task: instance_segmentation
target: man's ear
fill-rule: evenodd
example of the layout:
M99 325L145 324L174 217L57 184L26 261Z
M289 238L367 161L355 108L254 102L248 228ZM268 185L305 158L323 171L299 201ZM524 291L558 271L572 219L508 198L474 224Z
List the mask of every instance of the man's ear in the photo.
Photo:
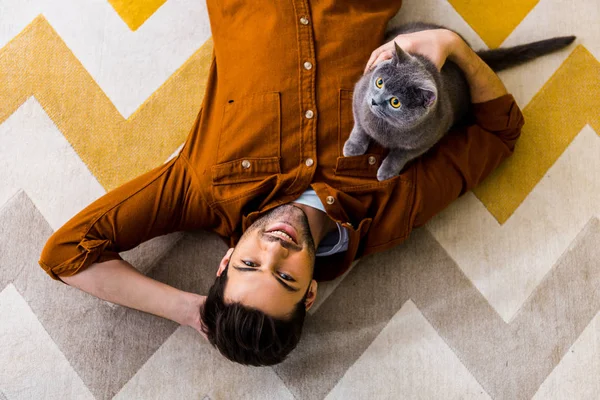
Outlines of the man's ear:
M220 276L227 266L229 262L234 249L235 248L230 248L222 259L219 266L216 276Z
M309 287L305 302L305 307L307 312L311 307L312 307L316 299L317 295L317 288L318 284L317 284L316 280L313 279Z

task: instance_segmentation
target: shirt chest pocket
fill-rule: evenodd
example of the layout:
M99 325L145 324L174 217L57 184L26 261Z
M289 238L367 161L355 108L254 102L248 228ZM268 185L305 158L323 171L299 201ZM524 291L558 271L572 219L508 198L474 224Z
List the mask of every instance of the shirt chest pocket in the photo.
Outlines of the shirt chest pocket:
M250 158L280 158L281 126L280 94L276 92L265 92L229 99L224 107L217 153L217 163L223 163Z
M221 125L217 154L217 162L211 169L214 201L222 201L239 197L249 193L269 192L278 181L278 177L280 173L280 147L281 137L280 94L276 92L263 92L244 96L230 98L225 105Z

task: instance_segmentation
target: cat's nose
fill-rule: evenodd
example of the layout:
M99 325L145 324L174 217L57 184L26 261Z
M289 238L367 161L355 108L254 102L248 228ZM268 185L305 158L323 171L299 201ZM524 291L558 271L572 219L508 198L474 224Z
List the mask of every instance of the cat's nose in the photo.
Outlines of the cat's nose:
M371 100L371 104L374 106L377 106L377 102L372 98Z

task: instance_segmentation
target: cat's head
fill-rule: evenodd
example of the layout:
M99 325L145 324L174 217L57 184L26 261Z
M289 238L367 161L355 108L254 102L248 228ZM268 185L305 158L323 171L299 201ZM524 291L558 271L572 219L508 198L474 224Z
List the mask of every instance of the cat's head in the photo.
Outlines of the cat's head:
M384 120L394 126L406 128L417 125L433 108L437 101L437 90L435 81L432 75L425 66L422 60L403 51L396 43L396 52L392 59L379 63L371 74L368 88L365 98L366 105L375 116Z

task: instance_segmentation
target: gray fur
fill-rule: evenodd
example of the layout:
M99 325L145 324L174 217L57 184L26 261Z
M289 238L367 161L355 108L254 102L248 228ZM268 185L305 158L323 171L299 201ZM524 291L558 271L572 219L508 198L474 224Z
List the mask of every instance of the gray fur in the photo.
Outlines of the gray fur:
M379 182L396 176L409 161L423 154L442 138L451 127L468 113L470 102L469 86L463 73L456 64L447 61L440 72L428 59L418 54L409 55L396 45L396 53L393 59L379 63L373 71L364 75L356 84L353 99L354 127L343 149L344 156L363 155L367 150L372 139L390 150L376 173ZM509 68L566 46L573 41L575 37L551 39L507 49L490 50L480 53L485 62L488 58L491 64L499 69ZM419 23L412 23L403 26L389 33L387 38L392 39L401 34L429 29L444 28L438 25ZM395 109L391 103L393 98L399 99L401 106ZM377 87L376 82L380 77L383 81L383 87Z

